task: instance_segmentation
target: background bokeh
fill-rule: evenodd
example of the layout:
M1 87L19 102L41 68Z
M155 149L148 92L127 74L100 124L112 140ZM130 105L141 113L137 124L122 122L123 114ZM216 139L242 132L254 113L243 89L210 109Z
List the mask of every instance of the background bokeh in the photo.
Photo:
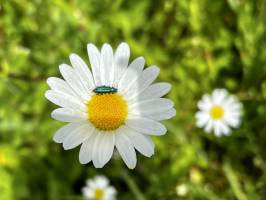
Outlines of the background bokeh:
M266 14L266 0L101 0L67 0L0 0L0 200L37 200L82 199L81 188L87 179L99 174L106 175L118 191L118 199L147 200L262 200L266 199ZM44 93L48 88L46 81L47 77L59 75L58 64L69 63L69 53L76 52L87 61L86 44L91 41L100 47L105 41L115 47L122 41L128 42L131 48L131 60L138 56L145 56L146 65L158 65L161 69L159 80L169 82L174 86L168 97L174 100L178 115L165 123L169 131L165 136L154 138L156 153L151 159L138 155L138 163L136 169L129 171L117 155L102 169L95 169L92 164L80 165L78 159L78 148L65 152L61 145L52 142L53 133L64 124L51 119L50 113L56 106L44 99ZM242 126L229 136L218 138L211 134L207 134L195 127L194 115L197 110L196 103L204 93L209 93L215 88L226 88L243 102L244 114Z

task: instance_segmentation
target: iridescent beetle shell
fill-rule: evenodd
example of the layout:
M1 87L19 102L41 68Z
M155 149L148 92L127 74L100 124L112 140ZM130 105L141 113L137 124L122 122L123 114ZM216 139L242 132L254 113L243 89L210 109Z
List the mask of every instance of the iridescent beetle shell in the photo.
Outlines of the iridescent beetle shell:
M107 86L99 86L97 87L92 91L95 92L97 94L114 93L118 92L117 91L117 89L113 87Z

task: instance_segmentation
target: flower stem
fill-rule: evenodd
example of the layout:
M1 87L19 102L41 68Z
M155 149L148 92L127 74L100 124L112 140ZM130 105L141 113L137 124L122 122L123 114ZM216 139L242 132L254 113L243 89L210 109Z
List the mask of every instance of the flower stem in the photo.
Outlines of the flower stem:
M136 200L146 200L145 196L142 193L135 182L134 179L133 179L125 172L123 172L122 175L125 181L132 192L134 194L136 198Z

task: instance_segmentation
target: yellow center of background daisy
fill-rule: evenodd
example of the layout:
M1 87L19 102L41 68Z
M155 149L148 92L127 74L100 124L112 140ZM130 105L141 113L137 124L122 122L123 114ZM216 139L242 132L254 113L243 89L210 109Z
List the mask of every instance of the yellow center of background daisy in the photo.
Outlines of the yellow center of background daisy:
M114 130L120 127L124 122L126 118L128 112L126 103L122 97L114 93L108 93L104 94L97 94L92 97L87 106L88 110L88 117L91 123L97 128L101 130L107 131Z
M95 199L98 200L102 200L104 195L104 191L101 189L96 189L95 192Z
M215 120L217 120L222 118L224 114L224 109L220 106L213 106L210 111L210 113L211 117Z

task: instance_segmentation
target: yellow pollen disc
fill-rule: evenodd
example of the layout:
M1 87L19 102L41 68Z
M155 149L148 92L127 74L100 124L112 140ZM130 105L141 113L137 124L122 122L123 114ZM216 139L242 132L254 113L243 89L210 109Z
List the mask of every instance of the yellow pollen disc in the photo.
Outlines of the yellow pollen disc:
M98 200L102 200L104 195L104 191L101 189L96 189L95 192L95 199Z
M115 93L108 93L104 94L97 94L92 97L87 106L88 110L88 117L90 122L97 128L101 130L108 131L114 130L120 127L124 122L128 113L127 106L127 105L123 98Z
M214 106L213 106L210 111L210 113L211 117L215 120L218 120L222 118L224 114L224 109L220 106L216 106L218 105Z

